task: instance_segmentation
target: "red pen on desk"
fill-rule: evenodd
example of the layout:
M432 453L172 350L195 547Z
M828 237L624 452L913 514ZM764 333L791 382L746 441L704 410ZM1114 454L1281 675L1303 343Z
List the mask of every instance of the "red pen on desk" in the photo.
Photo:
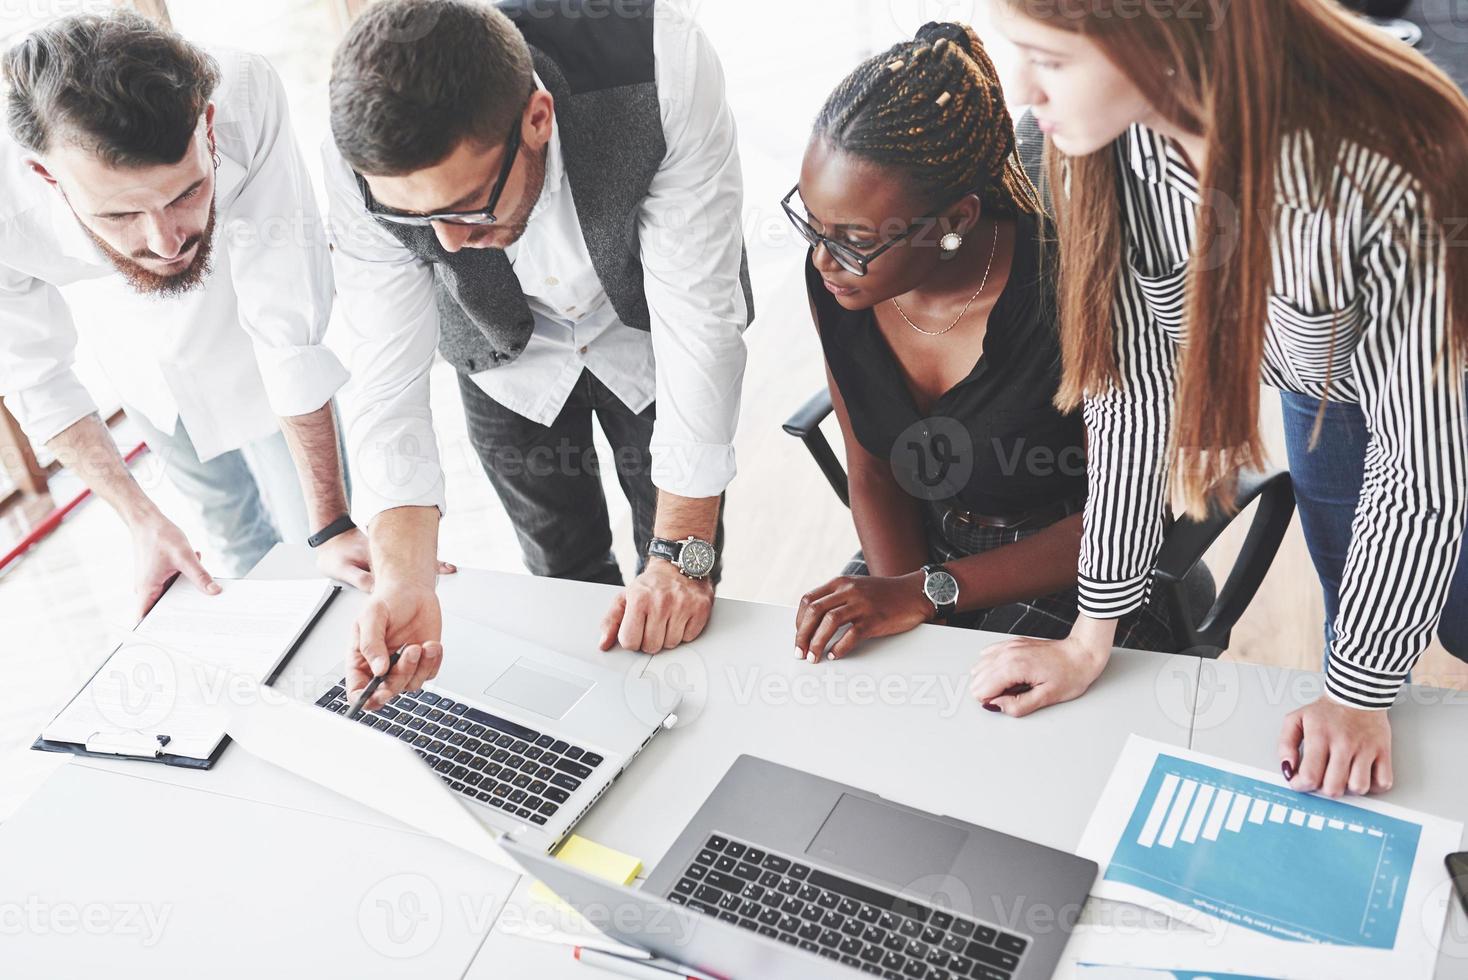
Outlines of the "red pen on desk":
M625 976L647 980L698 980L698 978L670 970L642 961L586 947L578 946L574 948L574 956L579 962Z

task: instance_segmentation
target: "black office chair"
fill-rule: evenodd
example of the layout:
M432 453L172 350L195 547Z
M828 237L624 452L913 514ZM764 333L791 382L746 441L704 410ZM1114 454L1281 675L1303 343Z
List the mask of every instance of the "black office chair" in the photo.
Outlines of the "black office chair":
M1420 24L1403 16L1410 6L1410 0L1342 0L1345 6L1363 15L1367 20L1409 46L1417 47L1423 39L1423 29Z
M1343 0L1346 6L1371 17L1380 18L1391 18L1400 17L1410 5L1410 0Z
M1175 652L1216 659L1229 645L1232 630L1259 589L1292 520L1295 504L1291 480L1287 470L1264 474L1246 474L1239 480L1235 517L1256 500L1260 502L1242 548L1222 589L1218 590L1203 557L1234 519L1216 507L1202 522L1180 517L1169 529L1157 559L1154 581L1172 621ZM821 389L783 425L784 431L802 440L843 505L850 506L847 475L819 425L833 411L829 390Z

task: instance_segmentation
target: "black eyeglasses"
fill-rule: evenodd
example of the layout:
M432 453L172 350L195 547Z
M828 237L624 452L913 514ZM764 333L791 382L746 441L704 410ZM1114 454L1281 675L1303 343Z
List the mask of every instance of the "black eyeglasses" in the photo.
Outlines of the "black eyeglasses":
M518 116L506 145L506 151L500 172L485 206L480 209L429 214L410 214L392 210L378 204L373 198L365 180L361 181L368 210L385 221L403 225L421 227L439 223L474 226L496 225L498 219L495 213L521 147L521 124Z
M903 241L911 237L926 224L932 223L935 219L921 219L910 226L904 231L871 251L860 251L850 245L836 241L818 232L792 208L790 203L799 191L798 183L781 202L782 209L803 238L814 248L824 245L827 251L843 269L855 276L862 277L867 276L869 264Z

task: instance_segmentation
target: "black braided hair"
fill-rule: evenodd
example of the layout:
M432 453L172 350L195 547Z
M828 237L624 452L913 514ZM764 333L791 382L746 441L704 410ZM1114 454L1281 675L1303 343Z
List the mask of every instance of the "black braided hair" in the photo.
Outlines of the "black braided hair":
M928 23L909 41L900 43L863 63L836 88L817 117L813 133L838 149L901 174L912 182L915 194L941 209L970 193L977 194L985 207L1000 215L1042 212L1040 200L1016 153L1014 128L994 66L973 27L951 23Z

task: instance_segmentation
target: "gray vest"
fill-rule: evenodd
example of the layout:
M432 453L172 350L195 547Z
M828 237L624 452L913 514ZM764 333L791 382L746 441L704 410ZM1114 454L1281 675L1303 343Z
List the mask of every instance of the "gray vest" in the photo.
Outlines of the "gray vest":
M550 5L540 0L508 0L497 6L515 22L530 45L535 70L555 101L563 161L591 262L622 324L645 331L651 329L638 234L638 213L666 153L656 81L653 41L654 0L619 0L619 16L600 16L601 3L565 0ZM464 249L451 255L440 246L432 229L379 223L434 269L440 325L440 352L460 373L473 373L510 363L522 353L533 332L535 319L508 257L499 249ZM741 262L741 280L751 318L753 303L746 255Z

